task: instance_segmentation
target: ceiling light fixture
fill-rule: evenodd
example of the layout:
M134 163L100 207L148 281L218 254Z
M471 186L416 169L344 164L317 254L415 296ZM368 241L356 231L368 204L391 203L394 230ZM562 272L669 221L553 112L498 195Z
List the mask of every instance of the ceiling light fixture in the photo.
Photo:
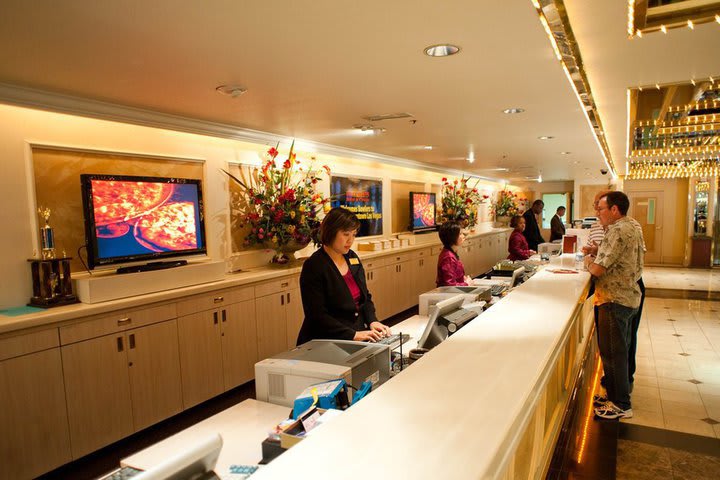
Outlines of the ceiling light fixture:
M242 87L238 85L223 85L216 87L216 91L220 93L231 97L236 98L247 92L247 89Z
M693 20L688 20L687 23L688 28L691 28L689 29L694 30L694 25L692 21Z
M438 44L436 45L432 45L424 49L424 53L429 56L434 57L441 57L450 56L456 54L460 52L460 47L450 44Z
M555 138L552 136L539 136L538 139L541 140L549 140Z
M360 133L366 135L378 134L386 132L386 129L381 127L377 127L371 124L357 124L352 126Z
M516 114L523 113L525 110L522 108L510 108L503 110L503 113L508 114Z
M468 154L467 160L469 163L473 163L475 160L474 151L470 150Z
M660 29L663 34L667 34L667 29L665 25L661 25Z
M433 146L431 145L425 145L423 148L426 150L433 150Z
M543 182L542 175L540 172L538 177L537 180L538 183L542 183Z
M568 151L563 151L559 153L562 155L569 155L572 153Z

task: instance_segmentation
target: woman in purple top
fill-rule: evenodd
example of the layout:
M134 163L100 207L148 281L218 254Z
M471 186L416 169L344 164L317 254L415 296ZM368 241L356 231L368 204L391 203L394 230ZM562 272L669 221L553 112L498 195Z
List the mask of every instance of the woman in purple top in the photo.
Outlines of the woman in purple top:
M456 222L452 221L448 221L441 225L439 229L439 236L444 247L439 256L437 270L436 284L438 287L445 286L465 286L472 282L471 277L465 275L463 264L460 260L457 251L464 241L465 236L460 225Z
M521 216L518 215L513 217L510 222L510 226L514 228L514 230L511 234L508 247L509 254L508 259L511 260L524 260L536 253L534 250L530 250L526 239L523 233L526 224L525 219Z

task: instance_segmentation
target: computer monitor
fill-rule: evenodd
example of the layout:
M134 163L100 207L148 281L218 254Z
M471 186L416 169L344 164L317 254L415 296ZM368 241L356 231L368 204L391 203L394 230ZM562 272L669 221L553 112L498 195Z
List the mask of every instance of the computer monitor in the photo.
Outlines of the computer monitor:
M430 308L430 315L424 331L418 343L418 348L423 348L430 349L435 347L448 337L449 333L447 327L439 322L440 318L454 311L460 309L465 299L464 295L458 295L437 303Z
M167 459L155 466L133 477L133 480L179 480L191 478L195 479L218 478L210 475L214 469L223 444L222 437L218 434L214 434L189 448Z

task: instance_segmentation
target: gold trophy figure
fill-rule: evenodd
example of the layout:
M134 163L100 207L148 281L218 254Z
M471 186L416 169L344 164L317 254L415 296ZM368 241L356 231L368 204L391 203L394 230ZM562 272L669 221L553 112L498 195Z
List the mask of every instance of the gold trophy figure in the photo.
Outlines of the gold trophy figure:
M45 225L40 228L42 259L55 259L55 250L54 233L52 228L49 224L49 220L51 211L48 207L38 207L38 214L45 220Z

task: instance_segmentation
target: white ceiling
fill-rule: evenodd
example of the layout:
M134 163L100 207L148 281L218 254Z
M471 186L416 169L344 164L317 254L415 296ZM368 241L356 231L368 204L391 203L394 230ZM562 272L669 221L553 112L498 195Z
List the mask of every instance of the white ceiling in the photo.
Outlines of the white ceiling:
M127 0L122 2L70 0L56 1L1 0L0 7L0 82L148 109L470 171L487 177L520 179L540 173L547 180L602 178L597 172L605 165L587 122L557 60L530 0L456 0L444 2L421 0L342 2L335 0L276 1L272 0ZM623 1L565 0L617 166L624 165L625 133L625 87L641 84L683 80L693 75L719 74L718 57L710 47L720 45L720 29L716 24L698 26L695 32L672 31L665 37L627 41ZM360 136L350 128L366 115L409 111L418 122L413 126L407 119L375 122L388 131L378 136ZM461 54L446 58L429 58L422 53L424 46L447 42L461 46ZM217 94L214 87L228 83L243 85L248 93L234 99ZM524 107L522 115L504 115L503 108ZM472 147L477 161L471 165L463 160ZM490 170L499 167L514 168L510 173ZM554 140L538 141L540 135L554 135Z

